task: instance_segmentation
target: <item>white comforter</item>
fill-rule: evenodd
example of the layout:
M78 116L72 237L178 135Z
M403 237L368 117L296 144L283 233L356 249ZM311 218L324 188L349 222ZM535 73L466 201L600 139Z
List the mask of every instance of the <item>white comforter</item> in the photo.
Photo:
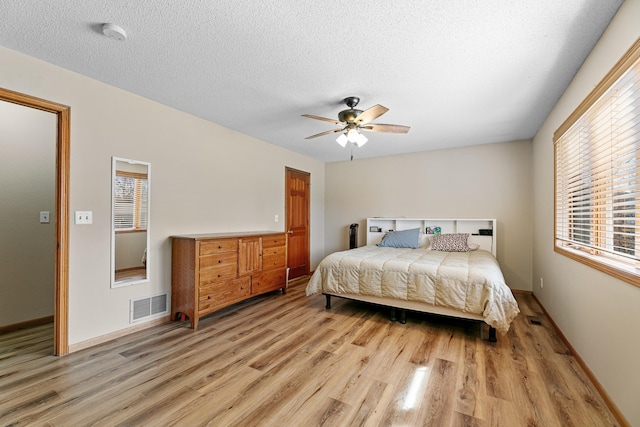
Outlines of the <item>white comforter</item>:
M404 249L373 246L366 246L356 249L333 253L322 260L309 281L306 291L307 295L325 292L339 294L358 294L424 302L434 305L449 307L463 312L481 315L485 322L502 334L506 333L512 320L518 315L519 309L511 291L505 283L504 278L497 261L490 252L481 250L469 252L443 252L426 249Z

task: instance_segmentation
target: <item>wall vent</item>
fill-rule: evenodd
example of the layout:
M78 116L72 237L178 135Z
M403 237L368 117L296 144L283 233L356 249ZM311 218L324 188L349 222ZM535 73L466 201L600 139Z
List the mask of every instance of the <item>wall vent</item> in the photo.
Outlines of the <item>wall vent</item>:
M130 300L130 323L146 320L168 314L167 293L148 297Z

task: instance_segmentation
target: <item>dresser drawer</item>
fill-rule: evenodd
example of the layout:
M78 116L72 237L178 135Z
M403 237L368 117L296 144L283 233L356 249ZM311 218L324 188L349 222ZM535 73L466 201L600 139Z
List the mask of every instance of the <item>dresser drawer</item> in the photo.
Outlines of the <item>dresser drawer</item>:
M264 236L263 235L262 241L263 239L262 245L263 249L266 248L276 247L280 246L284 247L286 244L286 237L283 233L282 235Z
M202 242L200 244L200 255L204 255L220 253L229 252L237 252L238 248L238 239L221 239L219 240L213 240Z
M249 297L251 288L250 283L250 279L247 277L214 284L210 286L204 286L199 289L199 312L205 312L213 308L218 308Z
M276 290L281 288L285 288L286 284L286 268L261 273L254 276L252 280L252 291L251 293L255 295L270 291Z
M236 266L238 261L238 255L236 252L227 253L213 254L199 257L200 269L219 268L230 265Z
M237 253L229 253L227 254L217 254L200 257L200 276L199 285L201 286L206 285L214 281L224 281L237 278Z
M286 266L286 254L285 247L272 247L274 248L263 249L263 269L266 270L274 268L282 268Z

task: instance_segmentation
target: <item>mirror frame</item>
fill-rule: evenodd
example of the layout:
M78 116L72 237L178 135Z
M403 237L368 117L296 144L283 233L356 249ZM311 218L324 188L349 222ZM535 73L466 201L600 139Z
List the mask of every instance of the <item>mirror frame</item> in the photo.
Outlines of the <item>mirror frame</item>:
M111 191L111 216L110 220L111 230L111 263L110 280L111 288L118 288L137 284L146 283L150 281L150 227L150 214L151 206L150 202L151 188L151 163L124 158L112 156ZM116 243L115 214L115 181L118 161L130 164L143 165L147 166L147 216L146 239L146 273L144 279L135 279L116 281L115 277L116 263Z

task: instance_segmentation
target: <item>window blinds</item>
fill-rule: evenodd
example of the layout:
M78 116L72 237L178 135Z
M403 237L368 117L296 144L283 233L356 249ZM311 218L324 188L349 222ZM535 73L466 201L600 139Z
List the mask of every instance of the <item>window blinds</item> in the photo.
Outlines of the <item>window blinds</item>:
M148 182L147 175L143 174L117 171L114 183L114 222L116 230L129 229L147 229L147 224Z
M593 255L606 255L631 261L640 260L640 64L636 50L636 57L629 67L602 93L570 118L559 130L554 138L556 170L555 222L556 246L583 250Z

